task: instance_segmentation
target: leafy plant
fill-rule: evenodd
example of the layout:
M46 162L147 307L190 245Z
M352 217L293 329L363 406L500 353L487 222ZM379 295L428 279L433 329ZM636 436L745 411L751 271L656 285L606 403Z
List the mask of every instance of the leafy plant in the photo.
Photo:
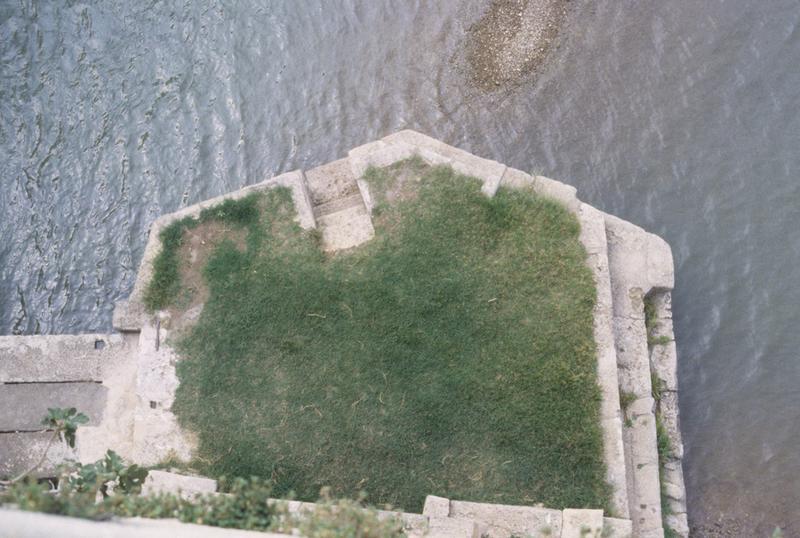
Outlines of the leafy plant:
M100 492L104 498L109 496L109 488L112 487L114 492L120 492L126 494L140 492L144 481L148 473L147 469L142 468L135 464L126 466L121 457L112 450L108 450L103 459L91 464L74 463L74 469L65 476L67 485L72 490L80 492L89 491Z
M52 433L47 442L40 458L33 466L19 475L8 481L2 481L0 484L6 485L15 483L35 472L46 461L47 455L53 443L57 440L64 441L71 448L75 448L76 432L79 425L87 423L89 419L85 414L79 412L74 408L48 408L48 412L40 423L47 428L43 431L51 431Z

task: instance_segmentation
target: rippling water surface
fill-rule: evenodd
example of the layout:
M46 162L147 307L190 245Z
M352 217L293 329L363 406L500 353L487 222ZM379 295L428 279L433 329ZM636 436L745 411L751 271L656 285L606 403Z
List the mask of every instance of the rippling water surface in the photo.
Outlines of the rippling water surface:
M108 330L113 302L128 295L151 221L158 215L297 167L311 167L344 155L347 149L404 127L414 128L476 153L575 184L582 199L663 235L673 246L678 276L674 301L691 519L698 523L734 518L746 521L744 535L765 535L772 524L787 526L787 536L800 535L800 331L796 328L800 299L800 7L796 0L580 1L542 75L519 88L486 96L470 88L458 66L465 31L485 7L484 1L330 1L320 2L0 2L0 334Z

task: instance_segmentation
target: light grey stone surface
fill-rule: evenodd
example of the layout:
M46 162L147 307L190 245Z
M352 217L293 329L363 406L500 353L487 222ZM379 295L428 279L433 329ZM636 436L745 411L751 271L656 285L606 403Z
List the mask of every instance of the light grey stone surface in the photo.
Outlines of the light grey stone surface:
M423 509L423 515L430 517L448 517L450 514L450 500L442 497L431 495L426 496L426 497Z
M587 253L587 264L592 271L596 289L596 301L593 314L593 329L596 346L598 383L600 387L602 396L600 414L603 434L604 458L606 465L606 479L612 488L612 505L616 513L624 518L629 517L629 509L619 393L620 381L618 375L613 316L613 305L604 217L601 212L586 204L580 204L577 214L581 226L580 239Z
M535 176L535 190L539 194L558 201L564 205L572 212L576 212L580 206L580 202L577 197L577 192L574 187L551 179L543 176Z
M602 534L604 523L602 510L582 509L565 509L563 512L563 520L561 534L561 538L575 538L598 537Z
M26 382L101 381L103 376L103 363L113 359L115 353L127 353L124 340L121 335L97 334L84 335L24 336L0 336L0 382Z
M94 521L85 519L0 508L0 536L19 538L36 538L49 537L70 538L248 538L286 538L286 535L182 523L172 519L159 519L125 518L108 521Z
M530 190L535 192L535 181L533 176L523 171L511 167L507 167L502 177L500 186L522 190Z
M196 445L195 437L180 427L175 416L171 410L178 384L175 366L179 358L169 343L169 332L158 324L146 321L142 327L139 337L139 347L135 391L135 409L133 439L134 461L144 465L153 465L171 456L184 460L189 460Z
M48 408L67 408L74 407L80 410L89 417L89 425L98 425L102 420L108 389L97 382L71 382L69 383L42 383L0 384L0 431L37 431L43 429L42 419L48 412Z
M627 519L603 517L603 538L633 538L632 521Z
M449 165L458 173L478 178L483 182L482 192L491 197L495 194L507 167L503 164L495 161L478 157L465 151L448 145L440 141L414 131L404 130L385 137L381 140L391 145L411 146L420 157L430 164L434 165L443 164Z
M355 247L373 238L375 233L370 217L363 205L359 205L341 210L335 213L325 215L318 217L318 223L322 236L323 249L327 251L341 250Z
M381 168L412 157L415 153L415 147L401 142L397 142L390 144L380 140L357 147L348 152L348 159L350 163L351 170L355 178L360 179L369 167L374 167Z
M482 535L482 529L477 525L475 521L469 519L430 517L428 524L428 530L426 536L430 538L480 538Z
M549 531L551 536L557 537L561 534L562 518L562 511L537 507L504 505L451 500L450 505L450 517L464 518L476 521L490 538L506 538L510 536L538 536Z
M159 470L150 470L142 488L142 495L153 495L162 493L169 494L179 494L183 497L189 499L202 494L216 493L217 489L217 481L209 478L185 475Z
M353 174L348 159L344 158L317 167L310 170L305 171L306 182L311 201L314 206L322 204L357 193L356 178Z
M0 433L0 478L12 478L30 469L40 460L52 435L51 431L41 433ZM76 450L69 449L66 444L56 441L48 452L44 464L32 475L40 477L53 477L58 465L67 459L76 459L78 455Z

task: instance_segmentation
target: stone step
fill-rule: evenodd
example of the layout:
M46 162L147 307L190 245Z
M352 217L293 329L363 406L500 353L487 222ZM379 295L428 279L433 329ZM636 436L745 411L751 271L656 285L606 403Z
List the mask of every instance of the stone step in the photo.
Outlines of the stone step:
M359 193L355 177L352 172L349 160L345 158L312 169L305 172L306 182L312 205L318 206Z
M364 206L364 202L361 194L357 192L357 193L341 198L336 199L331 201L314 207L313 209L315 218L318 219L323 216L338 212L353 207Z
M375 235L371 219L362 203L330 214L320 216L317 220L317 224L322 236L322 246L325 251L333 251L352 248L369 240Z

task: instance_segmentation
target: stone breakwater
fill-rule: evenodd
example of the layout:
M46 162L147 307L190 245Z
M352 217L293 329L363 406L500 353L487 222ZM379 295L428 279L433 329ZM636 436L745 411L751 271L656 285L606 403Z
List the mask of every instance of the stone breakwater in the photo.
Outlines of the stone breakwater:
M108 447L117 450L124 458L148 466L170 457L190 460L196 441L181 429L171 409L178 382L174 366L179 357L171 345L168 313L147 314L141 299L153 273L153 262L161 248L159 232L178 219L198 216L202 210L267 189L290 188L299 226L319 231L322 247L329 251L352 248L372 238L372 198L362 176L369 166L383 167L416 155L431 165L451 165L457 172L481 179L484 195L493 196L499 187L527 189L561 203L578 218L589 267L593 271L597 292L594 320L606 476L612 491L610 515L600 510L553 510L541 507L505 506L428 497L423 514L406 514L411 535L502 536L521 535L582 536L582 528L615 536L662 537L665 523L680 536L688 536L681 457L683 452L679 426L675 344L672 329L670 294L675 282L670 247L660 238L578 200L574 187L476 156L408 129L351 150L347 157L307 171L297 170L164 216L154 221L131 297L117 304L113 317L114 335L0 336L0 475L10 475L30 465L40 454L48 435L40 431L38 422L48 407L78 407L93 418L79 433L75 451L54 450L43 475L66 456L85 461L97 459ZM670 450L659 458L658 433L668 438ZM199 316L200 310L193 309L184 316Z

